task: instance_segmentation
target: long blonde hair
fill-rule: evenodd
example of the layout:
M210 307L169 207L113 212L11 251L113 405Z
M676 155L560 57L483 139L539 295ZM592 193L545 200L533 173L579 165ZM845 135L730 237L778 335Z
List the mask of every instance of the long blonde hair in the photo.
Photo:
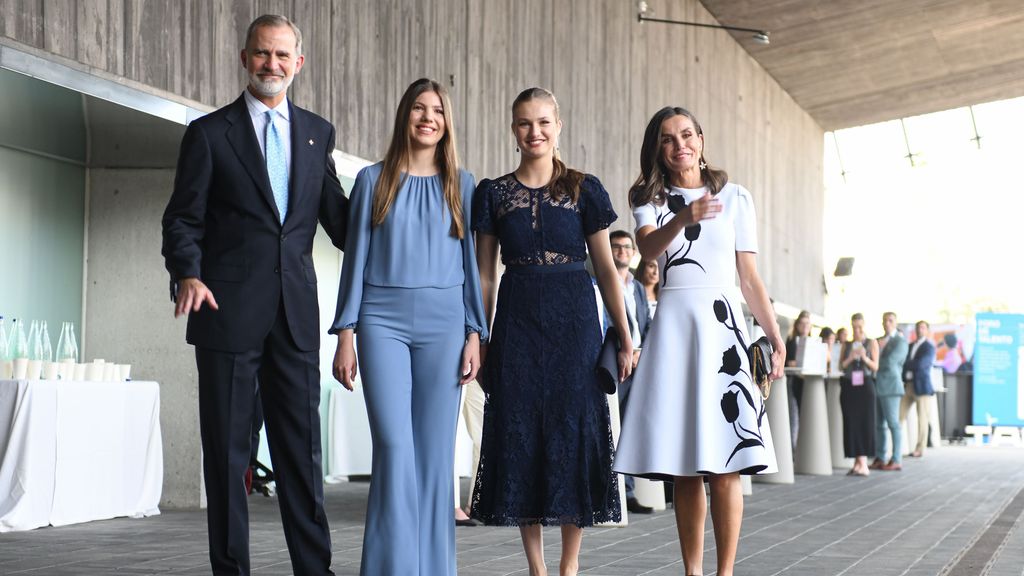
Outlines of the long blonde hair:
M463 207L460 187L459 164L455 141L455 131L448 92L441 83L426 78L421 78L412 83L403 94L396 113L391 142L383 160L382 172L374 191L372 210L372 226L383 224L403 181L401 174L408 167L411 144L411 135L409 119L416 100L423 92L434 91L441 99L445 124L444 134L435 149L435 161L440 177L445 201L451 215L450 235L460 239L464 238Z
M584 174L565 165L556 147L553 153L553 171L549 185L549 192L552 198L559 200L567 194L573 203L579 202L580 187L584 178ZM526 102L537 99L547 100L552 103L556 120L560 119L560 111L558 103L554 95L548 89L533 87L522 91L516 98L512 105L513 117L517 107Z

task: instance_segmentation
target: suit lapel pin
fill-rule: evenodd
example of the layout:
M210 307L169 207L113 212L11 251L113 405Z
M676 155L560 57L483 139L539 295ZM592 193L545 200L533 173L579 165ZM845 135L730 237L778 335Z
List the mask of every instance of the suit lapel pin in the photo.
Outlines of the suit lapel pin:
M314 140L312 139L309 140L309 145L314 145Z

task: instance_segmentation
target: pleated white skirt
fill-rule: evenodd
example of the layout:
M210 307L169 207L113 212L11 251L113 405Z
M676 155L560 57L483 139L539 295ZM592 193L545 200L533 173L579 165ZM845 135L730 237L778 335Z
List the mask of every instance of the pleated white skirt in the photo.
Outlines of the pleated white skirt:
M727 287L708 287L662 288L657 313L650 328L634 378L613 467L617 472L656 479L726 473L756 474L777 472L776 459L764 403L757 388L752 383L746 349L750 343L742 313L738 288Z

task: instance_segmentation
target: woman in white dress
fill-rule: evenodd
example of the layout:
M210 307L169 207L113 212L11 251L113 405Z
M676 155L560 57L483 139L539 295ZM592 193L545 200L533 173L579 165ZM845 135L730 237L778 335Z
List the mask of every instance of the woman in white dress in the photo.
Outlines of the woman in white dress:
M718 575L732 576L740 530L743 505L739 475L777 472L774 449L761 395L751 379L747 348L750 343L740 305L741 295L774 347L772 379L781 377L785 360L785 348L769 297L756 269L756 219L750 192L728 180L725 172L709 167L703 159L704 137L698 121L683 108L666 107L656 113L646 128L641 154L641 173L629 193L636 221L637 244L644 260L658 260L661 276L658 311L653 321L634 378L630 410L644 416L624 419L615 464L616 472L674 482L674 507L686 574L702 574L704 524L707 508L703 483L710 482L711 510L717 547Z

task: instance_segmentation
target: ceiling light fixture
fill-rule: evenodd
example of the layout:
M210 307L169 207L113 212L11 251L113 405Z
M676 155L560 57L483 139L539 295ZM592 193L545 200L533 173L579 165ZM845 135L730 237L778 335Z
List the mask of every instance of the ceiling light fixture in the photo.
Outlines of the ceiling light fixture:
M770 44L770 32L766 30L723 25L655 18L647 15L648 11L648 7L646 2L642 1L638 5L638 22L654 22L708 28L742 32L748 32L752 34L751 38L758 44L766 45Z

